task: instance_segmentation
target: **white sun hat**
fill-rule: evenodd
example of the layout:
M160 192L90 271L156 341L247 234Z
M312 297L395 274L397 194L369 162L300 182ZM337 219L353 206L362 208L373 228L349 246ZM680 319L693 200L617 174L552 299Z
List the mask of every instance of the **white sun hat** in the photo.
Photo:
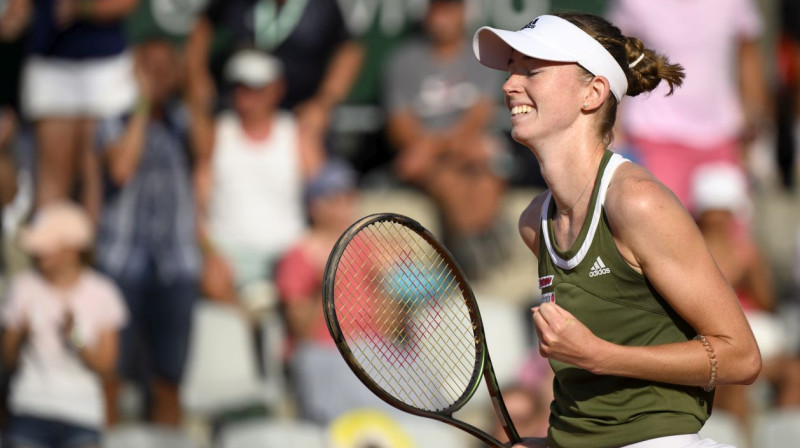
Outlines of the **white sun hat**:
M480 63L490 68L504 71L508 71L508 63L513 50L530 57L549 61L577 63L595 76L601 76L607 79L611 90L617 101L621 101L628 88L627 78L622 68L610 53L596 40L571 22L556 16L541 15L517 32L486 27L479 28L473 37L473 50Z

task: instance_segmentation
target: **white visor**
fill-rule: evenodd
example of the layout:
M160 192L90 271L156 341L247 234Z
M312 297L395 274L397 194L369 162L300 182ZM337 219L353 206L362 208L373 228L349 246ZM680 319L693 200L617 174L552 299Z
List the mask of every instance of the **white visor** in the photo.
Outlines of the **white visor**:
M619 102L626 93L628 85L626 76L623 70L614 58L598 41L570 22L557 16L543 14L518 31L501 30L489 27L482 27L475 34L473 40L473 50L480 63L488 67L503 71L508 71L508 64L512 51L515 50L526 56L549 61L577 63L594 75L605 77L609 82L611 91Z

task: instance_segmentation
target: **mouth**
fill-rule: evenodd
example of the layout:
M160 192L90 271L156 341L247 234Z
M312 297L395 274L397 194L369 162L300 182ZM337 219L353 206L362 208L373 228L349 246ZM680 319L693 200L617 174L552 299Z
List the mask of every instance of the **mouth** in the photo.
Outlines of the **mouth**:
M520 106L515 106L511 108L510 112L512 118L527 114L533 111L533 107L528 105L518 105Z

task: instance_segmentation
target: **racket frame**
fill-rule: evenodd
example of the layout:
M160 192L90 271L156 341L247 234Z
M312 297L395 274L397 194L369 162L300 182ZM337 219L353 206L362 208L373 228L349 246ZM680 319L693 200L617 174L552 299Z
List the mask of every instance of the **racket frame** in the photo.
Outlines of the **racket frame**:
M415 415L437 420L462 430L490 445L499 448L508 446L487 433L469 424L453 418L453 414L459 410L470 400L477 390L482 376L487 387L496 414L499 418L511 443L517 443L521 440L509 415L503 400L487 347L484 329L476 299L463 271L447 248L442 245L426 228L416 221L406 216L394 213L377 213L363 218L352 224L338 239L327 261L323 283L323 307L327 326L337 348L349 367L362 383L377 396L390 405L402 411ZM475 337L476 360L471 379L463 394L448 407L439 411L429 411L411 406L396 398L379 386L360 365L351 350L339 325L335 304L335 277L339 262L351 239L363 229L378 222L390 222L402 225L412 230L426 241L442 258L456 278L456 282L466 302Z

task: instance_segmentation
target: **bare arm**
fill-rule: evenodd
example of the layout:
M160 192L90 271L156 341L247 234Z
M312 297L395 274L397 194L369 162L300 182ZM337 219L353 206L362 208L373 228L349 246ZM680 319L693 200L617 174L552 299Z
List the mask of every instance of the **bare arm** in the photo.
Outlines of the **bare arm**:
M524 242L537 258L539 257L539 244L541 221L541 211L547 191L536 196L526 208L521 215L518 224L518 229L521 237Z
M363 58L363 48L358 42L350 40L342 44L336 49L319 88L313 97L298 105L295 109L303 131L314 134L320 139L327 131L329 125L331 110L346 97L360 70Z
M319 298L307 297L295 297L285 303L285 307L288 327L293 337L300 341L309 339L311 335L311 331L316 317L322 314L322 302Z
M333 56L330 63L325 76L317 92L316 97L322 100L327 106L333 106L344 100L348 94L360 71L364 56L364 50L362 45L354 40L350 40L343 43L338 47Z
M740 384L753 382L760 371L761 361L756 343L734 293L715 264L695 224L673 195L642 169L627 163L618 170L608 194L606 212L621 254L634 269L640 270L677 313L710 342L718 359L717 384ZM684 385L705 386L711 374L709 357L700 341L693 341L655 346L632 347L618 345L599 339L565 310L554 304L544 304L533 312L541 340L540 349L543 355L571 363L600 375L614 375Z
M772 107L764 71L765 64L758 41L742 41L739 50L739 74L742 102L745 114L747 128L745 132L752 138L762 125L772 118Z
M118 185L124 185L131 179L136 172L139 164L144 147L147 126L149 118L149 109L143 106L137 110L129 119L124 133L120 139L110 145L105 154L105 160L110 177L113 182Z
M12 152L12 144L16 133L17 121L15 114L10 108L5 108L0 113L0 204L7 204L13 200L16 194L17 190L16 169Z
M775 296L773 280L768 261L762 255L756 246L754 247L744 279L744 285L750 294L750 297L759 308L766 311L774 311L775 305Z
M27 327L23 327L21 328L6 328L3 330L2 345L2 360L4 367L8 370L12 370L17 366L22 346L23 346L27 338Z
M76 0L58 0L63 3L71 2L77 10L77 14L96 22L107 22L119 20L125 17L134 11L140 0L108 0L98 1Z
M31 0L9 0L4 13L0 19L0 40L7 41L12 41L18 38L27 27L29 25L32 14L32 7Z
M118 354L118 331L111 329L103 332L95 343L90 348L88 346L78 349L78 354L86 366L97 373L102 376L107 376L113 373L116 367Z

